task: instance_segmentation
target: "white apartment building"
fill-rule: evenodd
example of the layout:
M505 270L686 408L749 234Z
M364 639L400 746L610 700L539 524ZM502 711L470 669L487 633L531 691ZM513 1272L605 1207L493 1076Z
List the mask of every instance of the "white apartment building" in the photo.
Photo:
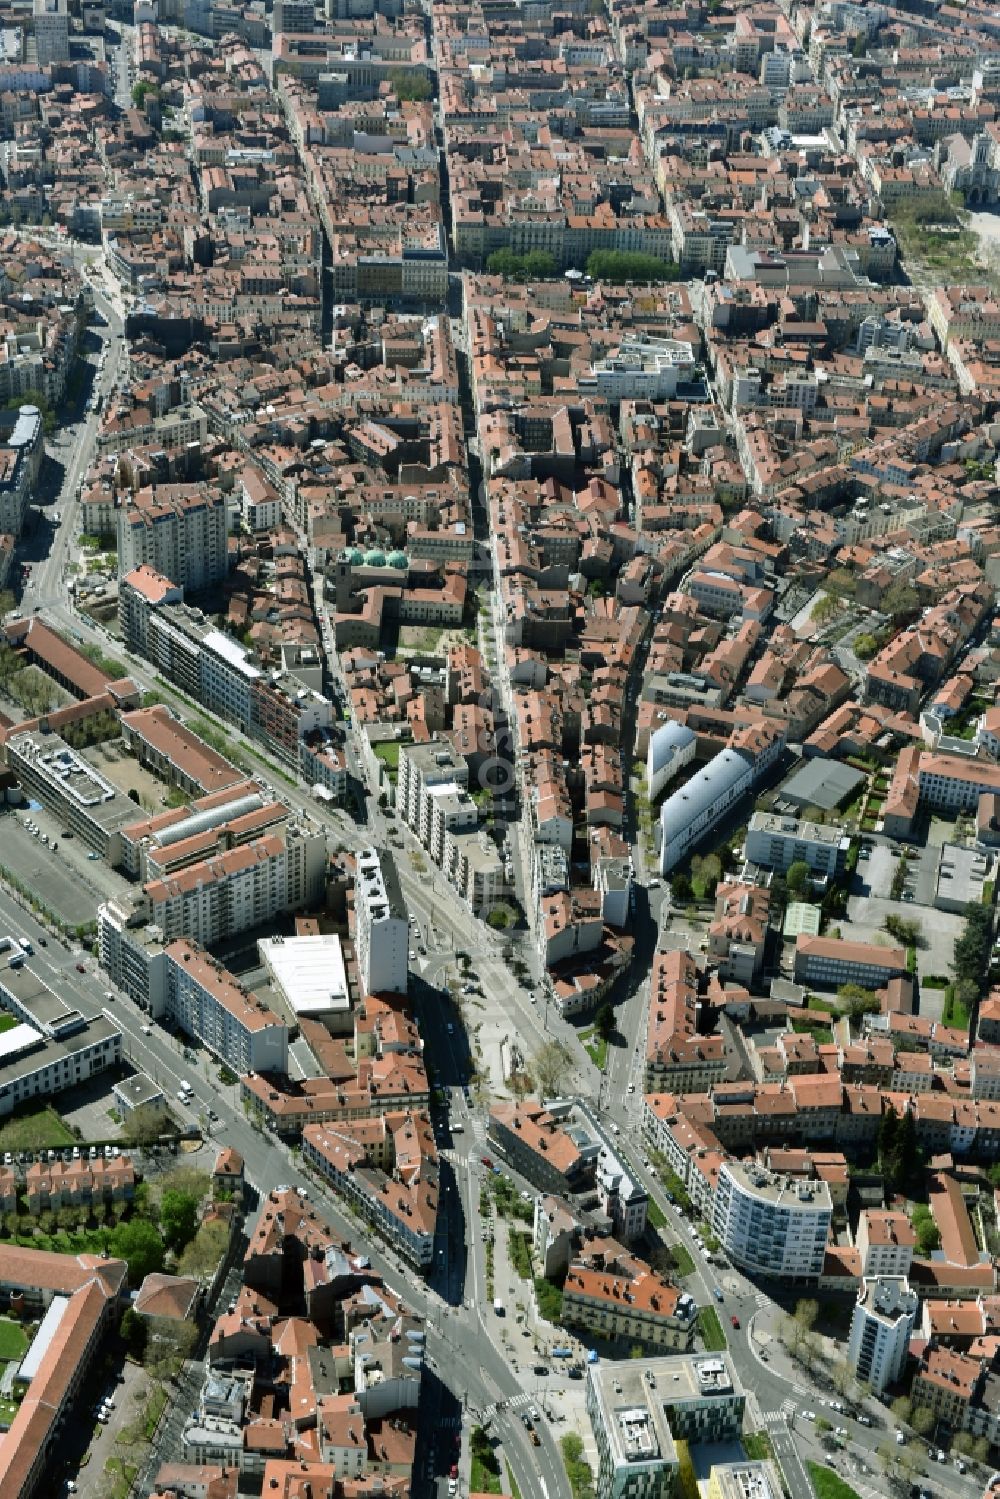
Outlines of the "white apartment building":
M501 897L503 885L503 867L498 855L479 828L479 811L468 791L469 772L467 763L446 740L435 739L423 744L401 746L395 805L407 824L416 832L430 856L479 917L486 917Z
M258 469L248 467L243 473L240 486L240 503L243 522L251 532L269 531L277 527L281 518L281 501L278 492L270 482Z
M355 885L356 954L363 993L407 993L409 928L408 917L394 860L390 852L368 847L357 854Z
M225 579L229 565L227 540L228 508L225 498L203 487L186 485L141 490L117 511L119 575L123 577L144 563L187 590L201 591Z
M468 789L468 766L445 739L433 739L422 745L403 745L400 750L396 802L397 810L426 847L430 849L434 820L434 801L436 796L454 794Z
M880 1277L875 1279L864 1279L853 1314L848 1345L847 1362L859 1381L870 1386L873 1392L878 1394L901 1377L905 1365L919 1302L916 1292L911 1290L905 1277Z
M692 374L695 364L694 352L690 342L642 335L623 339L617 352L592 365L591 378L598 394L614 403L632 399L665 400L674 397L679 382ZM584 378L582 385L590 383Z
M909 1273L916 1245L916 1234L905 1212L898 1210L880 1210L864 1208L860 1214L856 1237L856 1247L860 1256L862 1276L869 1279L906 1277Z
M323 834L302 825L276 830L211 857L178 868L163 877L148 882L140 892L114 898L98 908L98 937L102 965L115 981L156 1016L162 1013L167 998L164 984L155 978L155 956L159 945L186 937L206 948L274 918L280 913L321 906L325 892L326 846Z
M795 1282L816 1282L822 1271L832 1216L832 1199L826 1182L798 1180L770 1172L756 1163L727 1160L719 1171L713 1211L713 1230L730 1258L749 1274Z
M843 866L849 846L849 840L843 828L837 825L817 824L787 816L757 812L751 817L746 842L746 857L752 862L767 868L785 872L796 862L806 862L812 875L832 879Z
M217 856L172 872L167 877L149 882L143 890L149 919L161 929L167 941L186 936L206 947L271 920L280 913L320 905L325 890L326 850L324 834L293 826L230 849Z
M474 831L478 825L478 809L466 790L454 782L427 785L424 794L424 806L427 820L421 819L422 839L435 863L441 867L445 865L446 843L450 835L459 835L466 831ZM426 827L426 841L422 832Z
M505 883L503 864L494 845L485 833L479 832L478 825L469 828L450 830L446 834L442 867L451 884L457 889L477 916L485 918L502 899Z
M286 1075L288 1058L288 1027L275 1013L244 989L222 965L186 940L172 942L163 955L166 966L166 1014L184 1033L204 1043L222 1062L241 1075L251 1071Z
M0 475L0 532L16 537L21 535L27 518L33 487L44 450L41 412L34 405L26 404L21 406L12 430L3 444L10 452L11 458ZM16 397L16 391L8 387L6 391L0 378L0 399L9 400ZM8 350L8 365L16 368L18 361L11 359Z

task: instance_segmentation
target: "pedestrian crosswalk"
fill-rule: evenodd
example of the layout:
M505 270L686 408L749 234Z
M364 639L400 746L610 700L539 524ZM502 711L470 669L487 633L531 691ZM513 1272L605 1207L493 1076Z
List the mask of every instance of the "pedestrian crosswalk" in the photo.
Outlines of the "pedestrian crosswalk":
M761 1412L763 1422L766 1427L773 1429L785 1424L794 1413L794 1401L790 1398L786 1398L778 1409Z
M485 1407L481 1414L482 1420L487 1420L496 1414L498 1410L504 1410L516 1412L532 1404L535 1397L525 1392L521 1392L514 1396Z

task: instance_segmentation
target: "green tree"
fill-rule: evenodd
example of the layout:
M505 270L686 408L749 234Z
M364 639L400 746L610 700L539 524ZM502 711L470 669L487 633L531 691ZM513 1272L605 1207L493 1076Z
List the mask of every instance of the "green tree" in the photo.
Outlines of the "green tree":
M679 872L671 876L670 882L672 898L676 902L685 903L691 899L693 892L691 881L687 874Z
M919 1157L915 1121L912 1111L907 1108L901 1116L893 1155L894 1177L896 1185L905 1188L912 1184L916 1175Z
M808 889L810 880L810 873L808 864L803 860L795 860L789 868L786 875L786 883L789 893L797 899L801 899Z
M160 1208L160 1226L163 1239L168 1248L178 1253L192 1240L197 1229L199 1199L191 1194L175 1190L168 1190L163 1193Z
M932 1216L928 1207L924 1204L916 1204L912 1210L911 1215L911 1221L916 1236L918 1252L923 1256L927 1256L940 1246L941 1238L940 1231Z
M568 1075L572 1069L573 1059L566 1046L561 1041L551 1041L543 1045L535 1054L533 1061L533 1071L543 1096L553 1097L559 1094Z
M163 1130L164 1120L160 1111L149 1106L145 1105L132 1111L125 1124L125 1133L130 1144L137 1146L147 1145L158 1141Z
M595 1029L602 1040L608 1041L615 1032L616 1026L616 1018L613 1006L609 1003L605 1003L600 1006L595 1016Z
M121 1334L130 1353L134 1358L141 1360L145 1352L147 1342L148 1328L145 1319L137 1314L133 1308L129 1306L123 1314L120 1326Z
M880 612L890 615L894 622L899 622L917 614L920 606L919 596L913 588L906 583L898 582L889 587L880 601Z
M159 97L160 91L158 87L144 80L140 80L133 86L131 95L133 103L137 108L143 108L145 100L147 96Z
M832 619L839 611L840 605L837 599L828 592L822 592L811 610L811 619L821 625Z
M831 1368L831 1381L836 1392L842 1397L847 1396L854 1386L854 1374L846 1358L836 1359Z
M114 1256L127 1261L130 1284L136 1288L147 1275L162 1270L164 1261L164 1244L156 1228L150 1223L134 1218L127 1222L119 1224L109 1235L109 1249Z
M853 644L853 650L856 657L862 661L867 661L876 655L880 647L880 643L874 634L867 632L863 632L855 637Z
M934 1430L937 1420L935 1413L929 1406L920 1404L914 1407L910 1423L915 1431L919 1436L926 1437Z
M548 279L556 275L556 263L554 257L547 251L533 251L521 255L506 247L493 253L487 258L486 267L488 273L502 276L509 280L522 281Z
M880 1007L878 995L874 992L853 984L844 984L837 989L838 997L844 1004L851 1019L858 1022L865 1013L877 1013Z
M680 268L675 264L641 252L624 252L595 250L589 255L586 267L588 275L594 279L621 284L628 282L653 283L674 281L680 278Z
M179 1274L200 1278L207 1278L215 1272L229 1245L229 1233L225 1224L213 1219L201 1224L194 1238L183 1251L178 1262L177 1269Z
M411 69L395 69L390 74L390 80L397 99L401 102L423 102L430 99L433 91L430 79L425 73Z
M721 861L717 855L710 854L705 856L693 856L691 863L691 880L694 893L699 899L704 899L712 895L721 876Z
M976 901L966 905L964 910L965 924L961 935L954 943L954 968L957 979L975 985L978 994L989 955L992 932L992 911Z
M817 1301L813 1299L800 1299L796 1304L793 1315L794 1321L807 1334L812 1332L818 1319L819 1313L819 1306Z

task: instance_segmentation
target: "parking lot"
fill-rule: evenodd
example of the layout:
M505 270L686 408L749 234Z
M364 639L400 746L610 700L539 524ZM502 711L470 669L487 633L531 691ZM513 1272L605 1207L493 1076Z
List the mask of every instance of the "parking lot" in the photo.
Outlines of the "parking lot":
M18 809L0 813L0 846L3 850L0 860L36 898L66 924L72 926L93 921L97 906L123 887L123 881L100 860L88 860L88 847L78 838L65 839L59 821L43 810ZM38 838L33 837L25 825L29 818L41 830ZM42 842L41 832L50 839L48 847Z
M83 1466L74 1468L72 1461L67 1464L66 1476L75 1480L77 1493L85 1499L106 1499L114 1490L114 1481L106 1466L109 1460L130 1466L141 1459L146 1448L144 1443L125 1439L139 1436L151 1389L148 1377L140 1367L127 1362L123 1364L119 1383L112 1376L93 1383L88 1389L86 1401L82 1400L67 1435L67 1449L71 1452L79 1451L81 1460L89 1450L89 1456ZM99 1422L96 1413L99 1402L108 1396L115 1402L106 1423Z
M917 970L919 975L950 975L955 940L964 926L960 915L943 912L932 908L940 850L932 846L909 855L906 890L912 898L893 900L888 895L899 861L887 846L879 845L872 849L869 859L859 861L854 889L848 901L848 922L840 925L844 939L891 944L892 940L883 928L886 917L891 915L919 924L922 939L917 948Z
M58 1102L59 1112L68 1125L79 1129L84 1140L106 1141L120 1138L122 1134L122 1124L111 1117L117 1108L117 1102L111 1090L114 1079L106 1075L100 1075L60 1096Z

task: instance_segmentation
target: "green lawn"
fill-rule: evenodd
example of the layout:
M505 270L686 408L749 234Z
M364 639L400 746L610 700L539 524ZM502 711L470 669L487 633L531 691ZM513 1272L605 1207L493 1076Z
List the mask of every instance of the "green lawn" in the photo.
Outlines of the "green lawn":
M706 1351L710 1352L723 1351L727 1348L727 1340L717 1313L714 1307L710 1306L699 1307L698 1317L699 1327Z
M385 764L387 768L393 771L398 770L400 750L399 743L394 740L389 740L373 745L373 751L376 757Z
M946 993L942 1016L942 1021L944 1025L962 1030L968 1030L970 1021L969 1009L956 997L953 986L949 985Z
M812 1461L807 1461L806 1465L817 1499L859 1499L857 1491L830 1469Z
M678 1243L669 1246L669 1251L673 1264L673 1272L679 1279L689 1275L695 1270L695 1263L690 1253L683 1244Z
M18 1411L19 1406L16 1402L4 1399L0 1399L0 1424L9 1428L13 1423Z
M0 1034L15 1027L19 1022L15 1016L5 1013L0 1013Z
M647 1221L654 1229L658 1229L662 1227L666 1224L666 1215L653 1198L650 1198L648 1203L647 1212Z
M742 1442L747 1458L752 1461L765 1461L774 1459L774 1453L770 1434L764 1430L742 1436Z
M167 1390L159 1385L151 1394L143 1414L144 1433L147 1440L152 1440L167 1402Z
M400 653L413 652L424 652L431 653L437 650L445 633L444 627L404 626L399 629L397 646Z
M529 1251L530 1237L526 1234L510 1229L508 1235L508 1247L512 1265L517 1274L524 1280L532 1280L532 1270Z
M586 1051L599 1070L603 1071L606 1064L608 1047L608 1042L595 1034L584 1042Z
M73 1144L75 1138L56 1111L48 1105L21 1111L4 1122L0 1129L0 1151L36 1150L49 1147L58 1148Z
M127 1499L132 1489L138 1469L136 1465L124 1462L116 1457L111 1457L106 1461L105 1472L111 1482L106 1491L109 1499Z
M483 1493L498 1494L502 1493L502 1483L499 1463L486 1434L481 1427L475 1427L470 1440L471 1456L470 1480L469 1485L470 1493Z
M793 1032L803 1034L812 1034L816 1041L817 1045L831 1044L833 1040L833 1034L830 1027L814 1023L806 1019L796 1017L792 1019Z
M0 1361L7 1362L19 1361L27 1350L28 1346L28 1340L19 1324L5 1318L0 1318Z
M560 1287L540 1277L535 1277L534 1284L539 1313L543 1319L557 1325L561 1321L562 1293Z

